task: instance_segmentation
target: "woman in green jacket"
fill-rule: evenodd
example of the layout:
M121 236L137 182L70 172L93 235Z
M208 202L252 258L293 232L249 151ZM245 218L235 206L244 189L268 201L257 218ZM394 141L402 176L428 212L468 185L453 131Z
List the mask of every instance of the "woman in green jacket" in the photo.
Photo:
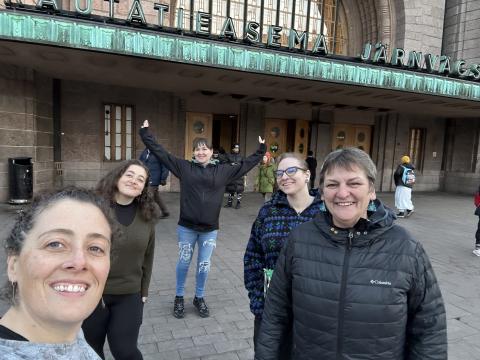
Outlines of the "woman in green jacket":
M259 171L255 183L255 190L259 192L264 196L265 202L270 201L275 185L275 165L273 164L271 154L267 151L263 157L262 163L259 166Z

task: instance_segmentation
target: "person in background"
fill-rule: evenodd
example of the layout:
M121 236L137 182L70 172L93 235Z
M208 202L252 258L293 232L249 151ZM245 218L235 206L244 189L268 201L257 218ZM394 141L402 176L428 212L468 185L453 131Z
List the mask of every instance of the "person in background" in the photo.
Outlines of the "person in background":
M475 247L473 251L473 255L480 256L480 185L474 197L474 203L476 208L475 213L475 215L479 217L479 219L475 236L476 241L475 242Z
M244 190L244 182L245 180L243 176L235 179L227 185L226 190L228 194L227 202L225 207L233 207L233 200L236 196L236 202L235 209L239 209L241 206L241 202ZM239 165L243 161L243 157L240 153L240 148L238 143L233 145L231 153L227 155L227 162L234 166Z
M218 150L218 155L219 163L223 163L221 164L228 162L227 155L225 150L221 145Z
M220 160L219 153L217 149L213 149L212 158L211 160L215 165L220 163Z
M306 161L308 168L311 174L310 183L310 187L312 190L315 186L316 172L317 165L317 161L315 157L313 155L313 151L308 149Z
M265 203L270 200L274 191L275 183L275 165L271 162L272 158L270 153L266 152L259 167L258 173L255 182L254 190L259 192L263 195Z
M401 159L401 164L397 168L394 174L394 182L396 186L395 197L395 205L398 210L397 217L400 218L409 217L414 211L414 206L412 202L412 189L415 182L414 166L410 163L411 161L409 156L405 155Z
M176 268L176 295L174 301L173 315L177 318L185 317L184 296L186 279L196 244L198 247L198 252L196 272L196 286L193 304L200 317L208 317L210 313L204 298L206 284L211 265L211 256L216 246L216 242L219 226L219 216L226 185L235 179L241 177L258 164L265 152L265 140L259 136L259 147L257 151L236 165L212 163L213 148L206 138L196 138L193 142L193 149L194 161L189 161L182 158L177 158L165 150L162 145L158 144L148 130L149 122L145 120L140 131L140 135L144 143L180 181L180 216L177 229L179 250L179 256Z
M222 155L222 150L221 146L218 150L216 149L213 150L212 159L211 157L211 162L215 164L223 164L227 162L227 161L224 154ZM224 149L223 152L224 153Z
M85 340L81 328L82 323L94 310L101 298L110 267L110 256L115 226L110 216L108 205L91 191L73 187L69 187L61 190L36 194L31 204L25 211L21 212L5 242L8 282L1 291L1 298L10 303L10 307L0 320L0 359L9 360L30 360L43 359L66 360L94 360L99 359L97 355Z
M145 164L149 170L150 174L148 188L150 190L162 213L161 218L169 218L169 212L163 200L160 195L159 186L165 186L169 173L168 169L146 148L142 152L139 160Z
M155 224L160 215L160 211L148 188L149 178L148 168L140 161L135 159L123 162L104 176L99 182L96 189L109 203L113 210L123 238L116 246L111 268L102 298L95 310L84 322L82 327L87 341L102 359L105 358L103 348L107 337L110 350L116 360L137 360L144 359L137 345L140 326L142 325L144 304L147 300L153 264L155 243Z
M421 243L412 237L408 231L394 223L395 214L376 198L375 188L376 168L369 155L357 148L335 150L327 156L320 172L319 186L324 207L313 220L300 225L292 230L279 256L266 298L255 356L255 360L276 360L282 355L282 344L293 335L293 359L318 359L327 360L350 359L389 360L447 360L447 327L444 301L430 261Z
M254 326L254 346L256 347L264 307L265 293L279 254L291 230L300 224L311 220L321 209L321 199L317 190L309 190L310 172L304 159L299 153L284 153L278 157L278 169L274 172L278 186L278 190L270 201L264 204L252 226L250 237L244 257L244 281L250 300L250 308L255 317ZM288 335L281 347L278 359L291 359L291 339Z

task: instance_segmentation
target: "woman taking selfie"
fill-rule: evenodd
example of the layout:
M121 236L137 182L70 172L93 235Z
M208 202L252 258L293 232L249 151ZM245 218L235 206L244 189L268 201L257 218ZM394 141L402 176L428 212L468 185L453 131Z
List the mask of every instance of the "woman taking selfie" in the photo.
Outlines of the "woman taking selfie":
M101 298L110 267L110 251L113 225L109 217L109 209L103 200L90 191L71 187L60 191L36 195L30 207L21 213L6 241L8 284L2 291L2 298L10 302L11 306L0 320L0 359L59 359L63 360L90 359L99 359L96 354L85 341L81 329L82 321L92 313Z
M107 336L110 350L116 360L122 359L135 360L144 358L137 346L139 330L142 323L144 304L147 300L153 262L155 241L155 223L160 215L160 210L148 189L148 169L138 160L128 160L109 172L99 183L96 190L108 201L113 209L121 231L122 239L114 249L114 256L102 300L98 305L93 314L84 322L83 327L87 341L104 360L103 348Z

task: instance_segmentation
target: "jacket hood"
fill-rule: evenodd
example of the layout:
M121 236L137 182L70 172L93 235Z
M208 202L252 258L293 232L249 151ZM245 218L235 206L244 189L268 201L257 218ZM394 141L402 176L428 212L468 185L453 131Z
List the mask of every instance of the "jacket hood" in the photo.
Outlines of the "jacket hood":
M335 242L346 242L350 232L353 233L353 239L352 246L364 246L373 242L382 234L393 226L396 217L393 211L382 203L379 199L374 200L375 210L367 212L368 219L361 218L352 229L342 229L335 227L331 213L326 208L315 217L314 221L316 225L322 232L326 234L326 238L328 238Z

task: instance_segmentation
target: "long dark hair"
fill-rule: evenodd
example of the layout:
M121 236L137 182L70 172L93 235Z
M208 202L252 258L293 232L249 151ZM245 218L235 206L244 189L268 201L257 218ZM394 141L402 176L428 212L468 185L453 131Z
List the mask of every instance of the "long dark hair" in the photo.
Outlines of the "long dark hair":
M127 170L130 166L134 165L142 167L146 171L147 177L145 182L145 186L141 193L134 201L136 201L139 207L142 217L147 221L154 221L160 218L160 210L158 205L154 200L152 195L148 188L150 174L148 169L140 160L132 159L123 162L108 173L99 181L96 187L96 192L105 198L110 204L112 207L116 202L115 197L118 192L118 188L117 185L120 178Z

